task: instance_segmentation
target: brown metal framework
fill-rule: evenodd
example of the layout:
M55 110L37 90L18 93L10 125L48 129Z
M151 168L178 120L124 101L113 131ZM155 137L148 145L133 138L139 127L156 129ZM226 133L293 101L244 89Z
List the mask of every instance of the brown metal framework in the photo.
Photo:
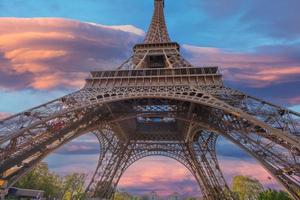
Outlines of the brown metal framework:
M90 184L87 188L87 193L91 196L107 199L112 198L119 179L127 168L136 161L148 156L159 155L170 157L183 164L194 176L207 200L235 199L226 183L218 163L215 148L217 138L220 134L247 152L254 158L275 178L284 186L294 199L299 200L300 172L299 160L300 152L300 114L229 88L223 85L222 76L219 72L217 67L194 67L180 56L180 45L170 42L163 14L164 0L155 0L155 11L149 31L143 44L136 44L133 55L118 70L91 72L91 76L87 79L85 87L76 92L34 108L10 117L0 122L0 179L6 183L2 189L2 193L45 157L58 148L83 134L92 133L97 136L100 146L99 162Z

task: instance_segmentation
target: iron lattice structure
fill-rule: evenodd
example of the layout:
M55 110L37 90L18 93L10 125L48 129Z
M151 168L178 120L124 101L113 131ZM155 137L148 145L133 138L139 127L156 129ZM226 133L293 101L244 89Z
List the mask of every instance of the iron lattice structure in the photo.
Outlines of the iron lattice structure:
M113 71L92 71L83 88L74 93L10 117L0 122L0 177L4 191L30 170L39 162L53 151L75 138L87 133L92 133L96 135L99 141L100 147L99 163L91 181L87 188L87 192L91 196L107 199L112 198L120 177L131 164L147 156L160 155L172 158L183 164L194 176L207 200L230 199L235 199L226 183L218 163L215 147L218 136L222 135L245 151L254 158L280 183L286 188L295 200L300 200L299 188L300 182L300 168L299 164L300 148L300 114L284 108L224 86L221 75L216 67L195 67L180 56L180 47L177 43L171 42L165 25L163 0L155 0L155 9L151 25L143 43L135 45L133 49L134 53L121 67Z

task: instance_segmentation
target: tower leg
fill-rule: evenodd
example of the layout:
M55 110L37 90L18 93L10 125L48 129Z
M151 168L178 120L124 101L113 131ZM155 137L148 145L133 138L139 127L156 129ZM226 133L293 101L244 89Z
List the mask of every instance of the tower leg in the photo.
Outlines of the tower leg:
M199 125L204 129L222 135L240 147L259 162L278 182L283 185L295 200L300 200L300 177L300 155L298 147L299 145L299 140L296 145L297 137L296 133L283 131L280 127L271 126L267 123L261 120L264 117L255 118L246 113L240 111L240 114L229 114L227 111L218 109L210 109L206 108L204 112L201 113L197 116ZM270 123L269 117L266 121ZM279 125L282 123L276 123ZM259 109L262 111L263 108Z
M102 141L102 146L100 154L101 154L95 174L93 176L91 181L86 190L89 196L98 198L103 199L112 199L118 182L125 169L126 164L130 157L133 148L129 146L134 145L129 142L119 141L115 135L111 133L111 130L103 130L97 134L102 134L101 135Z
M213 133L202 131L197 136L196 140L195 140L188 145L190 155L192 159L191 160L196 170L196 176L200 185L202 185L204 195L207 200L231 200L235 199L227 184L219 166L215 150L215 146L217 138L217 135Z
M281 148L279 153L275 147L268 145L269 143L265 144L262 140L254 140L249 134L248 136L237 132L233 131L224 136L226 137L254 158L286 189L295 200L300 200L300 196L299 192L300 190L299 183L300 185L299 174L299 156L291 156L291 154L283 154L281 151L283 151Z

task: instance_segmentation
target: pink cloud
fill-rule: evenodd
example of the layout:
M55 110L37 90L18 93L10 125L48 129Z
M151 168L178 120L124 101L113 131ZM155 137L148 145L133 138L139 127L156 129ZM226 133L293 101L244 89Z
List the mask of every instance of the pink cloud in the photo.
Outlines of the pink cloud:
M121 179L118 187L126 189L130 191L135 191L136 188L140 188L152 190L156 190L161 195L167 195L177 191L183 193L193 195L200 195L201 193L199 188L192 174L182 165L176 161L175 161L161 157L150 157L141 160L130 167ZM253 160L238 160L236 159L220 158L220 164L224 174L230 186L233 176L240 175L249 176L260 181L264 186L277 189L283 189L276 181L263 167Z
M256 67L261 67L265 65L276 64L283 61L283 60L288 61L286 58L281 58L265 55L257 55L249 53L239 53L221 49L217 48L205 47L200 47L188 45L183 45L184 49L191 53L191 59L194 63L204 65L219 65L224 68L228 69L233 68L243 68L241 69Z
M0 87L7 89L31 88L38 89L50 89L61 87L78 88L84 84L83 80L91 70L98 70L106 68L115 69L131 52L130 47L144 35L143 31L131 25L115 26L108 26L91 23L85 23L72 20L49 18L35 18L31 19L9 18L0 18L0 56ZM218 48L201 47L186 45L182 47L187 51L191 61L197 65L218 65L227 80L242 82L254 87L265 87L269 86L275 82L280 83L295 81L300 75L300 61L296 59L292 59L287 55L283 53L273 53L261 51L257 52L240 53ZM79 77L82 81L77 81Z
M169 159L161 157L150 157L142 159L134 164L128 169L120 180L118 187L134 191L138 188L142 188L142 190L147 190L149 191L154 190L161 195L165 196L177 191L178 192L193 195L200 195L201 193L196 181L191 173L181 164L174 160Z
M282 189L280 185L277 182L261 165L256 162L252 160L239 160L233 159L235 160L227 159L220 159L220 165L223 171L225 176L226 176L229 183L231 184L232 178L237 175L242 175L251 177L258 180L266 187L270 187L278 189Z
M100 70L106 68L114 69L130 54L130 47L139 40L144 33L143 31L131 25L117 26L107 26L64 19L46 18L35 18L31 19L13 18L0 18L0 88L13 89L31 88L36 89L73 88L77 88L83 86L84 82L84 78L88 76L88 72L92 70Z
M291 82L299 79L300 73L300 61L291 59L289 56L284 53L270 53L266 52L252 53L239 53L221 49L216 48L200 47L193 46L187 45L183 45L184 49L187 51L190 56L193 63L203 66L207 65L214 66L219 66L225 77L228 80L240 82L244 82L253 87L265 87L275 83Z
M300 104L300 96L295 97L291 98L287 101L289 101L289 103L295 105Z
M3 119L4 119L10 116L11 114L3 112L0 112L0 120Z
M46 74L43 76L39 76L33 77L33 80L31 84L30 85L32 88L39 89L43 90L44 89L54 88L58 86L66 86L74 88L78 88L84 85L84 78L86 77L86 73L82 73L78 72L76 73L74 72L70 73L66 73L59 72L51 74Z

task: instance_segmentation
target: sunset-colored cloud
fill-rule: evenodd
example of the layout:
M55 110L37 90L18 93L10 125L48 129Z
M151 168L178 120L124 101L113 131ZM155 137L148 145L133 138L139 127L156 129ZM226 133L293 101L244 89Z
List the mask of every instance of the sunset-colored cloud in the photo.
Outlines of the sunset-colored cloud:
M21 45L25 45L33 40L50 40L48 39L55 40L60 40L71 39L69 40L75 39L73 35L65 33L53 32L31 32L30 28L32 28L30 26L26 29L21 30L25 31L29 29L29 32L23 32L13 33L13 32L0 35L0 45L5 48L5 47L14 46L16 47ZM9 21L6 23L12 23L12 25L15 25L14 21ZM20 25L24 26L25 23L26 25L27 20L20 24ZM0 21L0 25L2 24L5 19L1 19ZM2 30L3 29L0 29L0 34ZM34 30L37 31L41 31L39 30ZM16 19L14 20L18 20L20 19Z
M118 187L130 191L135 191L138 193L143 193L154 190L163 195L167 195L177 191L183 194L196 195L200 195L201 193L196 181L192 174L182 165L176 161L161 157L148 157L136 163L129 168L121 179ZM231 182L234 176L241 175L249 176L260 181L264 186L277 189L282 189L279 185L269 174L263 167L253 160L247 159L242 160L234 158L220 157L220 163L221 167L229 185L231 185ZM138 188L148 188L140 191L139 192Z
M31 87L36 89L45 90L50 88L54 88L59 86L63 87L67 86L65 87L79 88L84 85L84 78L86 77L86 73L79 73L81 72L75 73L76 72L69 73L65 73L57 72L59 73L47 74L41 77L38 76L34 77L32 82L30 85Z
M300 59L296 58L292 58L283 51L274 53L267 48L251 53L239 53L216 48L192 46L188 45L183 46L187 53L187 54L191 61L197 65L202 66L219 66L219 68L222 72L226 80L244 83L253 87L266 87L272 84L297 81L300 76Z
M55 50L34 50L30 49L20 48L21 49L14 50L7 52L4 53L4 58L10 60L13 71L14 70L18 73L27 73L25 72L37 73L51 71L51 69L46 65L42 65L44 64L38 62L41 62L46 61L52 59L59 59L59 57L67 56L66 55L67 53L63 51Z
M220 159L220 165L223 172L226 177L229 184L231 184L232 180L233 177L237 175L242 175L251 177L258 180L266 187L268 187L276 189L282 189L281 187L273 177L259 164L253 160L248 160L250 159L244 160L239 160L235 158L228 158L224 157Z
M288 99L289 103L293 105L297 105L298 104L299 106L300 102L300 96L298 96Z
M298 67L285 67L275 68L271 67L259 68L257 70L248 72L245 69L245 73L235 74L231 75L235 82L236 81L248 81L252 86L257 87L264 87L274 83L278 83L291 82L295 81L300 75L300 66Z
M187 45L183 45L183 48L187 51L191 61L200 66L211 65L213 66L216 65L226 69L234 68L238 68L245 69L255 67L262 67L268 65L277 65L282 62L289 62L288 58L284 58L274 57L269 55L265 55L246 53L242 53L234 52L217 48L207 47L202 47Z
M56 150L56 154L63 155L67 155L71 154L76 155L88 155L86 154L94 155L98 156L100 152L100 145L98 140L95 135L90 134L86 134L86 135L80 137L76 139L70 143L61 147L57 152Z
M15 18L0 18L0 88L17 89L30 88L42 90L57 88L79 88L84 84L84 80L90 70L115 69L131 52L131 47L136 41L141 40L144 33L142 30L131 25L111 26L101 25L93 23L87 23L71 20L51 18L35 18L31 19ZM282 51L278 50L274 52L270 46L260 47L251 52L239 52L218 48L183 45L183 48L189 60L199 66L212 65L218 65L226 80L243 83L255 88L267 87L274 83L283 83L298 80L300 73L300 58L291 56L300 48L282 47Z
M12 114L1 112L0 113L0 120L10 116Z
M126 190L137 191L138 193L138 187L145 188L142 192L146 192L155 191L162 195L168 195L174 192L178 191L183 194L196 195L200 195L201 193L196 181L191 173L181 164L174 160L169 159L161 157L149 157L141 160L133 165L126 171L124 175L121 179L118 187Z
M131 46L139 40L144 33L143 31L131 25L117 26L108 26L71 20L51 18L35 18L31 19L15 18L0 18L0 88L9 89L20 89L29 88L43 90L58 88L77 88L82 87L84 83L84 79L88 76L88 72L92 70L111 69L116 69L129 54Z

